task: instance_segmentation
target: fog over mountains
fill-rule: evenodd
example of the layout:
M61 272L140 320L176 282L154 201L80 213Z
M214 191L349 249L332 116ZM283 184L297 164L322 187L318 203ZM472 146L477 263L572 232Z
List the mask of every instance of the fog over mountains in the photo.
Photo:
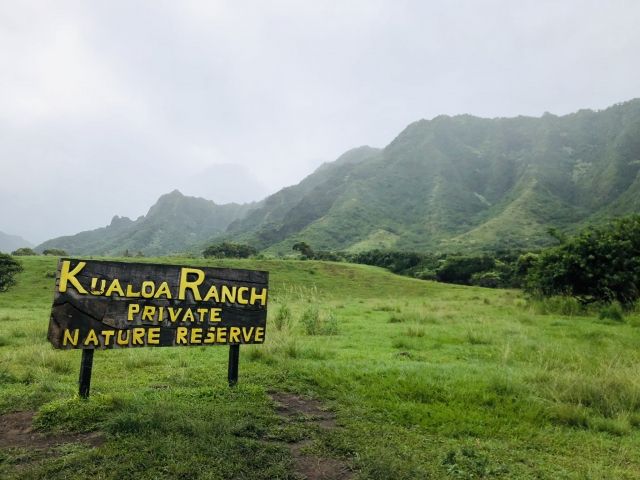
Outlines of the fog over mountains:
M28 241L21 237L16 235L10 235L0 232L0 252L5 253L9 253L18 249L22 247L33 247L34 245Z
M135 221L118 219L105 229L49 240L37 249L57 247L74 254L120 255L126 249L157 255L189 250L196 252L210 242L231 241L247 243L271 253L290 253L293 242L306 239L317 249L348 250L391 248L406 250L470 251L488 249L541 247L552 242L545 230L551 225L570 231L589 223L603 223L609 218L640 210L640 98L599 111L583 110L569 115L486 119L469 115L443 116L411 123L383 150L364 146L349 151L335 161L323 165L297 185L287 187L257 203L217 205L203 199L186 197L177 191L163 196L147 215Z

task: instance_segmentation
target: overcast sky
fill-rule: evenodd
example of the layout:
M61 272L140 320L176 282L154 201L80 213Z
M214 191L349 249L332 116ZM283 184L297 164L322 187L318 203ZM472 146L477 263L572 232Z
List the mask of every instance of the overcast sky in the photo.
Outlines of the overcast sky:
M135 218L146 213L160 195L178 188L185 193L205 195L217 202L255 200L302 179L324 161L332 161L346 150L365 144L383 148L408 124L421 118L468 113L485 117L571 113L582 108L599 109L640 96L640 1L539 0L401 1L292 1L56 1L0 0L0 231L38 243L52 237L107 225L115 214ZM196 178L212 178L209 194L203 181L189 192Z

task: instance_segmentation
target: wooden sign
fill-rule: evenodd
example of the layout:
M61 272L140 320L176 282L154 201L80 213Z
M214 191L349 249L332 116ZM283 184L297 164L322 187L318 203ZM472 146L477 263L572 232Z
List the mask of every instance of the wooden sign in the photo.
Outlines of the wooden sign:
M57 349L108 349L171 346L263 344L266 329L268 272L248 270L70 259L60 259L58 266L56 285L47 338Z

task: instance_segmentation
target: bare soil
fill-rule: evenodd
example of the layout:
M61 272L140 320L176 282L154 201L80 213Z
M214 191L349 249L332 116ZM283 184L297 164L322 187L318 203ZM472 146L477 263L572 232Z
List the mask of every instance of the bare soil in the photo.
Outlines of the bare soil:
M302 452L302 448L312 444L312 440L304 440L299 442L287 444L290 449L296 465L296 474L301 478L307 480L347 480L352 478L356 473L350 469L349 462L326 458L320 458L310 454ZM303 415L311 419L309 423L314 423L323 428L336 428L335 417L331 412L327 412L317 400L293 394L281 393L271 393L271 398L277 403L276 410L281 417L288 419Z
M34 416L36 412L32 411L19 412L0 415L0 448L23 448L32 449L48 456L55 456L54 448L64 444L75 443L87 444L92 448L97 448L105 443L105 436L100 432L94 432L78 434L48 435L44 435L34 430L32 425Z

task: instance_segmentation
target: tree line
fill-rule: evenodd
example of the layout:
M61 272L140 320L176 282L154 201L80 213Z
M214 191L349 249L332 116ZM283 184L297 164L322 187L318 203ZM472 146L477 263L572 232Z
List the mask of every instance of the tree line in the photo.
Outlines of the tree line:
M640 214L613 220L603 227L589 227L571 236L550 228L548 233L558 240L557 246L537 251L504 250L473 255L413 252L377 249L359 253L323 251L315 251L308 242L297 242L292 247L302 259L356 263L382 267L394 273L419 279L464 285L473 285L492 288L521 288L534 295L544 297L562 296L574 298L583 305L599 302L606 304L617 302L625 309L632 309L640 296ZM16 283L16 277L23 269L16 256L37 254L26 247L9 255L0 253L0 291L5 291ZM253 246L229 242L209 245L203 252L204 258L248 258L260 254ZM42 252L51 255L67 255L63 250Z

